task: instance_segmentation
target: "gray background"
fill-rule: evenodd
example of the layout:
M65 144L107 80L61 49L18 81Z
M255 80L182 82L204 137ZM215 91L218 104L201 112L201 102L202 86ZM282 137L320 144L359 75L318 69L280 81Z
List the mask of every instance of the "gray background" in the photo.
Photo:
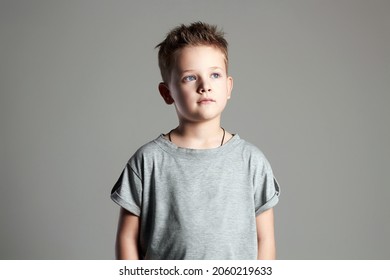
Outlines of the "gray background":
M0 1L0 187L0 259L114 259L114 242L119 208L109 198L110 191L128 159L139 146L176 126L177 122L174 108L164 104L157 91L160 78L154 46L161 41L169 30L178 24L201 20L223 27L230 43L230 73L235 79L234 94L224 114L223 127L260 147L269 159L282 188L280 204L276 208L276 234L279 259L390 259L389 187L390 99L390 1L369 0L283 1L20 1Z

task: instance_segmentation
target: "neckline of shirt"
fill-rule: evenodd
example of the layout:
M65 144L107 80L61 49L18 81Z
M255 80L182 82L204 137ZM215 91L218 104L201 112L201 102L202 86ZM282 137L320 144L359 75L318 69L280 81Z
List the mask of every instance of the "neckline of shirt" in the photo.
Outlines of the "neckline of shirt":
M160 148L169 153L187 156L197 156L199 157L204 156L208 156L217 154L223 151L225 152L231 150L239 142L240 138L238 134L234 134L231 139L230 139L225 143L221 146L215 148L205 149L200 149L186 148L180 147L170 141L164 137L164 134L160 134L154 141Z

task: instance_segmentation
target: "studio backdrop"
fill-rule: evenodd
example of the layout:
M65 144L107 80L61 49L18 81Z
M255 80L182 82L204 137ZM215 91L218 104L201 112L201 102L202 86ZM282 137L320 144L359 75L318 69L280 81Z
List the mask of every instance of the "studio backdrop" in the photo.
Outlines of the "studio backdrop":
M390 0L314 0L190 1L184 0L100 1L0 0L0 259L114 259L114 246L119 207L110 200L110 191L128 159L138 147L177 126L175 107L165 105L156 88L161 79L158 67L156 46L170 29L180 24L202 21L217 25L225 31L230 49L229 73L234 79L233 93L222 119L225 128L259 147L270 161L281 187L280 203L274 208L278 259L390 259L390 253L390 181L389 177L390 163L390 54Z

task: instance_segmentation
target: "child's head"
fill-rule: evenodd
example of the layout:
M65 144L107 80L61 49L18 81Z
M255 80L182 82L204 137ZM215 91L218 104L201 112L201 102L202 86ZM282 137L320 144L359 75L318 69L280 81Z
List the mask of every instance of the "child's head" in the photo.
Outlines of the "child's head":
M224 33L222 31L218 31L216 26L200 22L196 22L189 25L181 25L175 28L168 33L164 41L163 41L155 47L159 49L158 56L159 66L164 83L168 84L171 77L172 70L176 57L177 52L185 47L196 46L213 46L220 50L224 55L226 70L228 63L228 44L224 37Z

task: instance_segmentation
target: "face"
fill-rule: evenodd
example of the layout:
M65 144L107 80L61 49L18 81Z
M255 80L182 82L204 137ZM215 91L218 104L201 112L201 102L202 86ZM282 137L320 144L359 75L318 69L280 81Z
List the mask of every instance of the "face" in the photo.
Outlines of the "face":
M226 105L227 101L230 97L233 85L233 79L228 76L223 53L217 48L210 46L196 46L192 47L186 47L180 50L176 55L176 62L173 67L171 75L171 79L168 84L160 84L160 92L167 104L174 103L180 121L195 122L200 122L212 120L219 120L220 116Z

